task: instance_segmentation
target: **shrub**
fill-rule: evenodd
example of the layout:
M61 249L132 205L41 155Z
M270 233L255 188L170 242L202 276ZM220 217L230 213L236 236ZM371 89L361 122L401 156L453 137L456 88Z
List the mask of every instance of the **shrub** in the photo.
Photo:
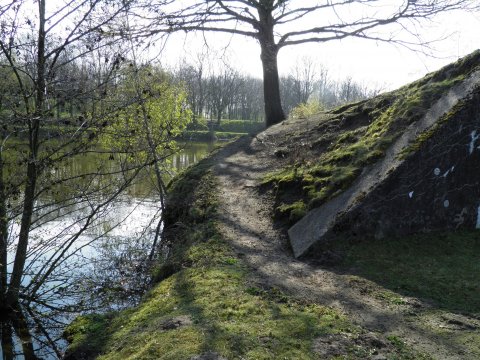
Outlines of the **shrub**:
M294 119L305 118L316 114L324 110L324 105L317 101L308 101L310 102L300 104L291 110L290 115L290 117Z

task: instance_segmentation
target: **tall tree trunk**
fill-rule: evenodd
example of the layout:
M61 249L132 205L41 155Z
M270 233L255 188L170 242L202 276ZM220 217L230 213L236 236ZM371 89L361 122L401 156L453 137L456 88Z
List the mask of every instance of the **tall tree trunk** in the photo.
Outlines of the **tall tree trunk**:
M16 334L18 335L22 348L22 352L25 360L35 360L40 359L35 355L33 343L33 339L28 327L28 323L26 319L18 304L14 311L15 311L14 315L12 319L12 324Z
M6 197L4 180L3 175L3 152L0 148L0 301L3 305L5 301L4 295L5 296L7 285L7 256L8 234L7 207L7 201Z
M19 300L20 287L25 265L29 240L31 222L35 198L35 192L38 173L38 167L37 160L39 143L38 139L40 122L43 115L44 101L44 93L46 85L45 80L45 67L46 63L45 54L45 0L38 0L39 12L39 27L37 57L37 72L35 106L35 111L29 122L29 151L23 207L18 242L15 257L13 269L7 293L7 302L9 306L16 306Z
M271 12L262 8L259 8L259 15L262 26L259 32L259 40L261 48L261 58L263 70L263 79L264 99L266 122L267 127L278 123L286 118L281 103L279 77L277 59L279 49L275 42L273 31L273 18Z
M3 360L14 360L13 332L13 330L10 321L4 312L0 320L1 344L3 355Z
M1 346L3 354L3 360L13 360L14 356L13 346L12 329L7 314L8 310L6 304L7 276L7 263L8 227L7 218L5 189L3 175L3 158L2 149L0 149L0 326Z

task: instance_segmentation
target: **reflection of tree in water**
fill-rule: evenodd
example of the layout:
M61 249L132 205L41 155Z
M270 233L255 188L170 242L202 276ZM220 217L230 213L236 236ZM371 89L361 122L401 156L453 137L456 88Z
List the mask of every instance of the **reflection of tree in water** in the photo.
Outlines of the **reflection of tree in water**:
M30 354L33 345L37 356L47 359L60 358L66 344L62 337L63 328L80 313L102 312L125 307L136 303L150 281L148 267L156 258L150 259L152 244L161 210L155 200L155 194L149 186L148 176L137 177L125 189L127 194L130 188L142 188L142 192L135 197L122 195L116 191L109 194L104 186L99 193L93 192L91 196L80 198L73 196L62 197L49 194L38 199L32 223L31 237L18 304L9 307L2 301L0 312L4 317L2 321L2 345L5 358L16 358L21 354ZM14 251L19 228L17 219L22 207L13 202L9 212L9 247ZM89 156L83 160L84 166L80 166L80 161L76 162L75 172L83 173L95 168L103 161L103 156ZM107 183L114 189L122 188L117 176L113 175L100 183ZM62 168L54 173L59 178L68 177L71 172ZM92 215L93 204L104 204L96 210ZM107 172L112 173L111 161ZM99 173L95 176L107 176ZM156 251L156 257L161 255Z
M150 280L149 272L150 264L148 257L151 247L152 232L136 238L110 237L95 246L94 254L87 254L93 258L79 256L73 261L59 268L45 284L35 297L31 299L26 296L14 307L0 313L3 359L15 359L23 355L26 359L45 358L61 358L66 344L62 337L63 328L80 313L103 312L135 305L148 287Z
M2 310L1 327L3 358L5 360L16 359L19 355L23 355L27 359L37 359L33 346L33 339L30 332L27 320L20 308L16 308L7 312ZM14 339L15 334L18 338L18 342L21 346L21 349L16 349Z
M80 281L81 287L86 290L85 293L88 302L105 311L128 307L136 304L147 288L151 280L150 271L152 263L149 259L149 255L151 248L152 233L146 242L144 237L133 239L131 238L119 237L111 239L107 242L103 242L97 247L98 255L94 260L94 265L91 271L84 277Z
M104 220L111 214L120 217L116 203L133 185L139 174L148 173L147 179L157 178L155 200L164 198L160 175L165 160L176 151L174 139L184 128L190 117L182 90L172 85L158 68L133 66L132 52L123 47L125 39L106 36L105 31L117 17L124 14L129 1L105 3L101 1L68 0L64 2L38 1L16 1L0 5L2 28L0 36L0 76L7 81L0 83L0 312L5 320L2 324L3 357L9 359L23 354L26 359L35 358L34 351L43 358L61 357L61 330L78 312L99 311L113 296L99 296L98 292L126 291L125 299L133 299L144 280L129 286L127 272L143 270L146 265L127 266L128 261L134 261L143 251L135 252L107 266L108 261L95 267L89 262L91 245L115 227Z
M34 2L21 0L0 4L1 31L0 38L0 178L0 299L2 358L35 357L61 358L63 344L61 338L63 328L76 314L123 306L135 301L149 279L141 275L149 264L141 257L153 260L154 248L146 250L150 237L137 234L138 242L128 243L124 238L92 251L92 245L117 227L106 220L109 216L124 217L116 206L123 194L136 191L133 187L139 174L145 174L155 188L155 201L162 200L164 188L161 177L165 160L176 152L175 138L183 131L190 118L183 90L170 82L161 69L153 66L137 66L133 51L124 48L125 38L114 38L103 33L117 17L124 14L129 1L113 2L74 0L59 2L40 0ZM98 251L97 264L90 261L94 251ZM157 216L154 230L162 228ZM122 301L113 305L111 300L117 296Z

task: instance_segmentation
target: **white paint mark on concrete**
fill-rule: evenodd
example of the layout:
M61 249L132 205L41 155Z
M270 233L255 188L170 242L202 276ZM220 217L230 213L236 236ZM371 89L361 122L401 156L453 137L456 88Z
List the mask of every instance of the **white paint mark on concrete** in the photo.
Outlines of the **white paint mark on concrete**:
M470 137L471 135L471 141L469 145L469 153L472 154L475 148L475 143L480 137L480 135L475 134L478 132L475 129L473 132L472 130Z
M476 229L480 229L480 207L479 205L477 212L477 218L476 225Z
M455 166L453 166L443 174L443 176L444 178L448 176L448 174L454 171Z
M466 207L464 207L460 213L455 215L453 222L456 223L456 227L454 228L458 229L465 221L465 215L469 214L468 213L468 211Z
M411 191L411 193L410 191L408 195L411 200L413 197L414 191Z
M445 200L443 204L445 208L448 208L449 206L449 200Z
M434 171L435 176L439 176L441 172L442 171L438 168L435 168Z

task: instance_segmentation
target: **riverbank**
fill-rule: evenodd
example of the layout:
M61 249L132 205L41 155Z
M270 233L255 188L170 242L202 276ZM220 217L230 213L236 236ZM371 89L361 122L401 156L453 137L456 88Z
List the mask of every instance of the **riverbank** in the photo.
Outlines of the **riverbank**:
M67 359L92 358L96 354L105 359L131 358L154 359L187 359L197 355L232 358L244 356L251 358L307 358L314 337L322 333L331 334L346 330L355 334L359 330L334 310L318 305L299 302L276 288L263 288L251 280L248 267L225 239L219 230L218 197L218 184L212 170L213 162L212 158L200 162L173 183L170 194L169 211L166 221L168 241L171 253L167 261L158 268L155 277L157 284L138 308L126 311L119 314L101 316L95 315L78 318L65 332L71 344ZM284 329L289 329L294 333L286 333Z
M231 120L223 119L219 122L215 121L207 121L204 119L195 121L197 122L190 124L189 128L180 135L180 140L199 141L228 141L245 135L256 134L265 129L265 125L263 121L235 120Z
M306 118L291 118L254 136L245 136L223 147L176 179L171 186L166 217L166 243L169 255L156 271L156 284L138 307L116 314L78 318L66 331L70 343L69 358L130 359L397 359L477 360L480 356L479 232L466 225L462 231L444 231L405 236L379 236L341 232L313 256L296 259L287 237L288 224L297 221L309 210L339 198L370 164L385 158L390 146L421 119L442 96L461 85L477 67L479 54L475 54L398 90L372 99ZM414 136L402 156L413 156L430 138L434 139L435 127ZM465 142L456 142L462 153L475 151L476 132L467 129ZM403 193L405 199L414 197L412 191ZM456 97L459 109L466 104ZM430 164L434 175L442 173ZM454 218L463 220L464 210ZM442 208L453 207L448 200ZM364 195L360 194L354 200L361 201Z
M222 141L226 141L234 139L249 134L242 132L227 132L211 131L205 130L203 131L199 130L197 131L187 131L183 132L181 136L177 139L180 141L193 141L197 142Z
M476 359L480 354L480 341L478 313L478 252L474 251L479 242L476 234L467 232L445 235L432 235L354 244L339 242L335 251L342 250L347 254L344 260L334 265L321 264L294 260L284 232L273 222L274 193L260 191L262 181L268 173L283 165L264 142L246 136L220 150L189 169L171 185L167 238L171 256L157 268L155 279L156 283L138 307L114 314L94 315L77 318L65 332L71 344L66 359L279 359Z
M300 359L331 358L347 354L352 359L369 357L383 354L400 359L429 359L415 351L394 335L387 336L357 324L343 311L321 300L308 297L306 292L291 291L273 275L272 256L278 257L280 249L275 245L275 250L265 247L276 235L268 208L258 195L249 198L257 204L249 208L256 213L257 221L247 228L251 213L240 216L241 207L234 211L230 204L238 199L239 191L255 191L248 182L249 173L255 179L255 174L245 169L241 180L235 175L238 168L229 161L235 154L249 160L242 151L248 149L249 138L243 138L219 151L191 168L172 184L167 221L167 240L171 255L156 271L156 284L138 307L115 314L83 316L73 322L65 333L71 344L66 359L238 359ZM282 255L281 263L286 267L278 275L295 270L300 264L287 254Z

